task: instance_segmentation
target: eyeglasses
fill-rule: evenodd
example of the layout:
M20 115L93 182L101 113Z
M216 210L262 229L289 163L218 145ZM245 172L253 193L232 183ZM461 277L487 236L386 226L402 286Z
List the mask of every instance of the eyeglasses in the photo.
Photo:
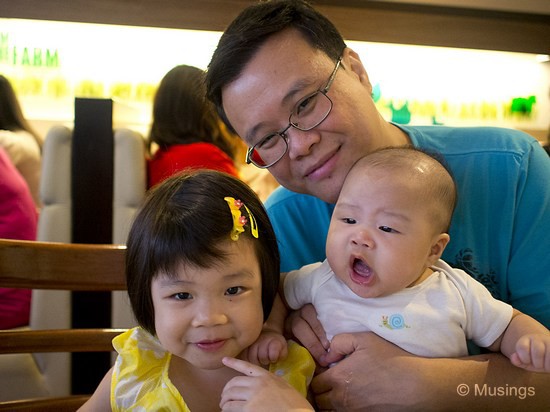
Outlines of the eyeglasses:
M274 165L285 155L288 150L288 137L286 134L289 128L293 127L301 131L308 131L316 127L326 119L332 110L333 104L327 94L335 78L338 69L341 63L341 56L337 62L334 69L331 74L325 87L309 95L298 102L289 116L289 124L281 131L268 134L247 150L246 159L247 164L251 163L260 168L268 168Z

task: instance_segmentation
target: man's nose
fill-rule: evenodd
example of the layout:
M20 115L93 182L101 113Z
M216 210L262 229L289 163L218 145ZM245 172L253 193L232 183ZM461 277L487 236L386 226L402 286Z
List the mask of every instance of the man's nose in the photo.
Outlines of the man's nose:
M292 127L287 130L286 134L288 139L288 145L289 147L288 152L290 159L295 160L308 155L311 153L315 145L320 142L321 136L320 132L314 129L307 131L302 131L293 127Z

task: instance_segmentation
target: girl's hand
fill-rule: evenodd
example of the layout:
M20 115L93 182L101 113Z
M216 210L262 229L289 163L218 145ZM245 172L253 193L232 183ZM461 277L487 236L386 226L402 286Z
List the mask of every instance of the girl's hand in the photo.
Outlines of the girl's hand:
M267 330L263 330L257 340L251 346L246 349L240 357L244 360L257 365L263 365L267 366L272 363L283 360L288 356L288 349L287 342L283 335L278 333Z
M237 411L256 411L260 410L264 412L299 411L315 411L309 403L302 395L283 379L258 366L252 364L238 359L225 357L222 361L224 365L244 374L244 376L238 376L230 380L226 385L222 393L220 404L221 410L226 412Z

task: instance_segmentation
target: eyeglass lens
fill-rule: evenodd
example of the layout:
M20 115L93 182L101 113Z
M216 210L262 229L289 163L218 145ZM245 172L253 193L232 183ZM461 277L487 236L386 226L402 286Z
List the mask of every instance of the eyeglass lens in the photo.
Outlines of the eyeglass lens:
M332 106L331 100L322 91L318 91L298 102L289 119L290 123L293 127L303 131L307 131L312 129L318 125L327 117L331 110ZM286 153L287 147L287 142L282 134L276 133L265 138L258 144L253 149L250 154L250 160L257 166L264 167L272 164L276 162Z

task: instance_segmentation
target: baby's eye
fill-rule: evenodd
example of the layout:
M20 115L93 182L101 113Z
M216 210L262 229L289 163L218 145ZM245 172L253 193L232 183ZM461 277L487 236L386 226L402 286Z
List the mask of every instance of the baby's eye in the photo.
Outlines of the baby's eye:
M173 295L174 299L179 300L183 300L192 299L192 295L190 293L186 292L180 292Z
M231 287L226 290L226 294L229 295L236 295L243 292L243 288L239 286L234 286L236 287Z
M342 220L344 223L352 225L357 223L355 219L351 218L343 218Z
M380 226L379 229L385 232L390 233L396 233L398 232L394 229L388 226Z

